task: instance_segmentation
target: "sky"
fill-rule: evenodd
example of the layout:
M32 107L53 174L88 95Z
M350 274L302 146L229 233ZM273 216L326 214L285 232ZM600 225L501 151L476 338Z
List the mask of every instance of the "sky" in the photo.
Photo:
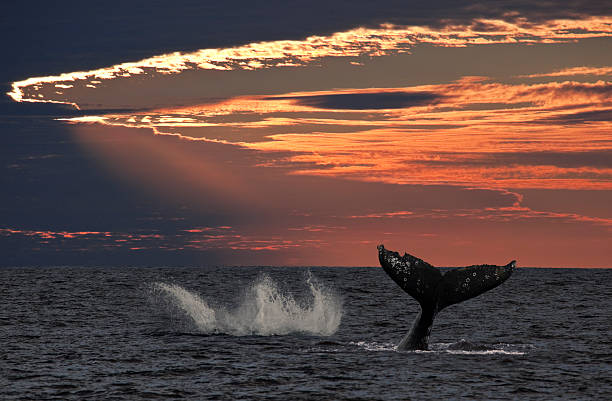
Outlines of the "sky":
M107 2L63 2L51 5L46 2L10 5L2 17L0 33L7 62L0 69L2 97L0 104L0 187L0 265L188 265L377 266L376 244L423 258L436 266L459 266L484 263L504 264L516 258L520 267L612 267L612 8L599 1L550 2L490 1L377 2L351 1L268 2L264 4L136 1L110 8Z

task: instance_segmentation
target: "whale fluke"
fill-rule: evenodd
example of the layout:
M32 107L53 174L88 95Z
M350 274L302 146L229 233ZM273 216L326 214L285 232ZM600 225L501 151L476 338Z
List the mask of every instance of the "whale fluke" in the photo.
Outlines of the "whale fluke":
M428 339L435 316L444 308L477 296L499 285L509 278L515 268L515 260L504 266L488 265L475 265L453 269L443 274L439 269L424 261L406 253L402 257L398 253L385 249L383 244L378 246L380 264L388 275L406 292L419 302L421 310L414 322L411 330L398 346L398 350L426 350Z

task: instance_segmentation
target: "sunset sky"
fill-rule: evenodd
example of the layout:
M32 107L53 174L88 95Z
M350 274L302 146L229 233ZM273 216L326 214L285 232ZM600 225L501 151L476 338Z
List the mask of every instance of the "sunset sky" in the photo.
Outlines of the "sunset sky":
M1 159L0 242L1 265L278 265L376 266L376 244L416 255L439 267L481 263L504 264L515 258L520 266L561 267L612 267L612 8L601 1L549 2L494 1L370 2L285 2L205 4L197 1L173 3L135 1L109 9L106 2L42 4L34 15L23 5L11 5L1 24L6 60L0 70L4 96L0 104Z

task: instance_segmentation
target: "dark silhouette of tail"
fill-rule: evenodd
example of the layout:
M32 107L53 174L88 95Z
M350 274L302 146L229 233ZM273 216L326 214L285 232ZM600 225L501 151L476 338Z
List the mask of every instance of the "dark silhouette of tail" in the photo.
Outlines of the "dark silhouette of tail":
M396 252L386 250L382 244L378 248L380 264L388 275L405 291L420 303L421 310L414 322L411 330L398 346L399 350L427 349L428 340L433 322L437 313L446 307L477 296L499 285L509 278L515 268L515 260L505 266L485 265L476 265L458 268L449 271L444 274L437 268L422 260L406 253L403 257Z

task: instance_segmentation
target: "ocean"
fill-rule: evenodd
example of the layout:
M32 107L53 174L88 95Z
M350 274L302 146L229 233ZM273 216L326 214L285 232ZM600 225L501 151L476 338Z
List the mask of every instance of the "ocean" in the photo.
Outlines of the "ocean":
M612 269L543 269L519 268L507 282L485 294L443 310L434 321L429 351L399 352L394 348L408 331L419 305L378 268L284 267L17 267L0 269L0 399L46 400L50 399L133 400L167 399L248 400L266 399L295 400L515 399L612 399L612 314L610 286Z

